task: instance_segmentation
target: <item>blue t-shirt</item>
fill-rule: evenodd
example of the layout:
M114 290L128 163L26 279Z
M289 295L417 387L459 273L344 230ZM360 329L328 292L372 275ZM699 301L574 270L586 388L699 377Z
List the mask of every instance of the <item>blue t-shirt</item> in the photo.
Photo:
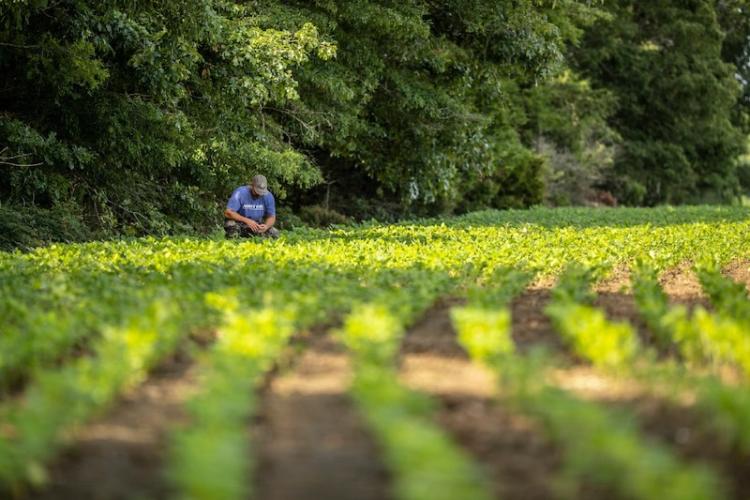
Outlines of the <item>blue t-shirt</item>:
M272 194L269 192L258 197L254 197L249 186L241 186L233 192L227 204L227 208L236 212L261 224L267 216L275 216L275 200Z

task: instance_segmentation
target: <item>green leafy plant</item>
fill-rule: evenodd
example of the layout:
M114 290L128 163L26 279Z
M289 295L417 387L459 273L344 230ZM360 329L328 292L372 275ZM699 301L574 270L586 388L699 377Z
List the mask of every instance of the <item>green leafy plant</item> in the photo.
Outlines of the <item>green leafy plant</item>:
M627 323L615 323L608 321L603 311L586 304L593 301L595 295L590 287L591 271L575 265L566 269L552 293L552 302L544 309L557 329L573 348L575 352L596 365L610 368L627 367L635 361L640 349L636 334Z

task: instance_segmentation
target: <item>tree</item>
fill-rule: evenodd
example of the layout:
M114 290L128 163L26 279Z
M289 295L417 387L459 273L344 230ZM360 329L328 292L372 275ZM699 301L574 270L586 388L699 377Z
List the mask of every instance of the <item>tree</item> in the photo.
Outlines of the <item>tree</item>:
M724 35L718 22L713 0L672 0L661 2L637 2L630 0L618 0L606 3L611 19L598 21L586 34L580 48L573 52L572 64L583 76L591 79L594 86L611 90L619 103L610 124L622 137L623 150L615 164L615 177L610 180L610 186L623 201L633 204L680 203L705 200L728 201L738 193L736 158L744 149L744 140L738 124L732 120L732 112L740 94L740 87L735 78L735 66L721 60Z

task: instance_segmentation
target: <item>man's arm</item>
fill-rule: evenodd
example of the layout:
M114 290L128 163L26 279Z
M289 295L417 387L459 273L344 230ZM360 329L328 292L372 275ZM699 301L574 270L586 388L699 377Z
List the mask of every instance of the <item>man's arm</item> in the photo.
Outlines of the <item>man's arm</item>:
M260 230L260 225L256 222L251 219L244 217L238 213L228 208L224 212L225 217L247 225L252 231L257 232Z

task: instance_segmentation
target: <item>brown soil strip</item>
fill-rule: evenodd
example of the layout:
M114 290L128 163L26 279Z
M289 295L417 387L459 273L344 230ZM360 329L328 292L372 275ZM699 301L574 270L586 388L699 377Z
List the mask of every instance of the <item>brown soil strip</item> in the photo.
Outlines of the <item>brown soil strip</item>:
M435 420L482 465L497 497L507 499L546 499L554 497L552 489L552 477L560 465L560 455L525 418L508 410L494 399L496 381L488 371L471 362L458 344L449 317L449 306L456 301L440 301L407 333L402 346L400 376L405 385L434 396L440 404Z
M544 313L544 309L550 300L550 288L530 288L514 299L511 304L512 328L513 339L519 351L524 354L531 348L537 346L543 346L556 353L571 359L575 358L568 351L561 338L554 329L548 317Z
M46 490L35 493L34 498L53 499L97 499L166 498L172 493L163 474L167 451L168 432L177 423L185 421L184 403L197 388L194 365L186 354L179 353L158 367L144 383L123 395L111 410L76 433L72 444L49 469L50 481Z
M341 347L327 335L312 335L309 340L307 347L290 370L272 377L262 395L261 410L252 428L253 438L257 452L255 497L265 500L316 498L331 500L357 499L361 500L389 498L389 477L380 459L380 453L347 393L352 376L350 359Z
M750 290L750 260L739 260L731 263L722 270L725 275L737 282L744 283L749 292Z
M630 289L631 274L629 266L621 264L616 266L606 278L594 285L594 290L599 293L621 293Z
M704 308L710 308L710 303L707 297L703 292L701 285L695 273L692 268L693 264L690 261L665 271L660 275L659 280L665 292L669 297L671 303L677 305L683 305L691 309L697 306L701 306Z

